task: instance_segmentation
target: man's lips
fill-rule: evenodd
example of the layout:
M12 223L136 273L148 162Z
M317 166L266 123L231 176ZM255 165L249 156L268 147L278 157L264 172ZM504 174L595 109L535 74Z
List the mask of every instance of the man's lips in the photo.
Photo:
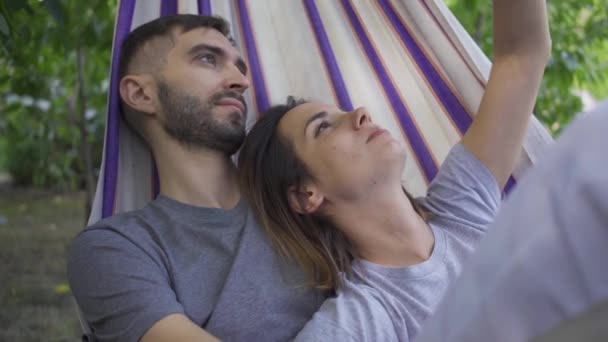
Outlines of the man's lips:
M384 133L388 133L388 131L384 129L379 128L375 128L369 136L366 142L367 143L376 137Z
M232 98L226 97L216 102L217 105L229 106L233 106L237 108L238 109L240 113L245 114L244 112L245 110L245 106L239 100Z

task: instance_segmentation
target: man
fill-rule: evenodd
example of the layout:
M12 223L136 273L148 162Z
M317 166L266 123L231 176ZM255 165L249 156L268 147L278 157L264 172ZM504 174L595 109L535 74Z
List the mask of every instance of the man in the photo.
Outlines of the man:
M423 326L416 342L447 341L527 341L534 337L544 341L606 341L608 337L608 267L608 156L606 152L608 123L608 102L604 102L592 113L587 114L569 127L549 153L522 180L504 204L496 220L489 228L489 233L434 313Z
M160 196L143 209L111 217L87 228L74 239L68 259L68 277L75 297L97 339L104 341L203 341L218 338L229 340L276 341L292 338L318 308L323 298L301 286L304 279L296 268L275 259L272 248L241 197L235 181L235 168L230 158L238 149L245 135L246 104L241 94L248 88L247 67L231 42L226 22L220 18L189 15L179 15L156 19L134 30L125 41L120 62L120 92L125 120L149 145L157 163L160 185Z

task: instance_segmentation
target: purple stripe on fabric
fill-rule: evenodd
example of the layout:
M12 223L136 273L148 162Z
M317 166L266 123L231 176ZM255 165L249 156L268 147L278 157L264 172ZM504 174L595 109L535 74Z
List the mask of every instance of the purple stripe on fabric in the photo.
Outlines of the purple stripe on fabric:
M317 43L322 53L325 65L327 69L331 79L333 87L339 102L340 108L346 111L353 111L353 106L340 71L339 67L318 11L314 0L304 0L304 4L306 9L309 20L314 31Z
M152 199L154 199L158 196L160 188L160 183L159 179L157 166L154 157L152 153L150 153L151 162L152 174Z
M431 9L428 4L425 0L419 0L420 3L423 4L426 11L433 19L436 24L441 30L444 36L450 43L460 57L463 62L467 65L467 67L482 87L485 87L485 82L481 79L479 77L473 70L468 60L464 58L461 52L457 47L452 38L446 31L444 27L440 23L435 14Z
M248 12L246 0L238 0L238 9L241 27L250 69L254 87L254 91L257 105L258 112L261 113L269 108L269 102L265 86L262 70L258 56L255 40Z
M135 0L121 0L119 5L113 47L110 88L106 136L104 177L103 184L102 213L102 218L108 217L113 214L117 182L118 165L119 155L119 135L120 111L120 104L118 90L119 77L118 73L120 55L122 47L122 43L130 31L135 5Z
M503 191L507 194L509 194L514 188L517 184L516 180L512 177L514 176L510 176L509 179L508 179Z
M161 11L160 15L161 17L166 16L173 15L177 14L177 1L179 0L162 0L161 3Z
M403 23L389 0L379 0L379 3L403 42L414 58L419 67L446 109L463 135L465 133L473 120L464 108L462 104L454 94L424 53L422 49L413 38ZM513 176L510 176L504 189L504 193L509 193L517 184ZM442 30L445 36L450 38L437 20L426 2L421 0L428 13L432 14L433 18L436 23ZM467 61L461 56L464 62L470 68ZM478 81L483 84L477 77L475 73L473 73ZM454 46L453 42L449 39L451 45Z
M461 134L464 134L472 122L472 119L462 104L442 77L438 71L418 44L397 14L389 0L379 0L378 2L404 45L412 57L425 78L452 119L458 128Z
M211 15L212 12L210 0L198 0L198 11L200 15Z
M429 182L434 178L438 170L436 165L423 139L417 130L415 125L405 105L401 99L397 90L393 83L380 58L373 46L362 25L359 21L349 0L342 0L341 2L354 30L365 51L367 56L375 71L382 85L384 91L411 145L422 168L425 178Z

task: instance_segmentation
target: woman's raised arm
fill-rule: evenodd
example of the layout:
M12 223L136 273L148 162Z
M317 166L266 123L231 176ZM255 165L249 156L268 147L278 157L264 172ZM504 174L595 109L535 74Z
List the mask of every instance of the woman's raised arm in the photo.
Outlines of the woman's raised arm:
M551 48L551 43L548 25L546 4L546 0L493 0L494 58L489 80L476 117L462 141L465 148L485 164L495 177L499 185L502 189L507 181L520 151Z

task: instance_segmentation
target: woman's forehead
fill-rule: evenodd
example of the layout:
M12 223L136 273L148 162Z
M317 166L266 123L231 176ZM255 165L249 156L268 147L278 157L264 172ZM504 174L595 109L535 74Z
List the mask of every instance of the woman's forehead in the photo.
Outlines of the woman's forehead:
M322 112L326 112L330 114L341 111L334 105L310 102L299 105L293 108L286 113L280 121L279 126L279 132L285 137L292 139L296 136L303 136L305 127L310 118Z
M342 111L334 105L329 104L319 103L309 102L311 103L304 103L293 108L285 114L284 119L288 119L293 123L297 122L301 124L305 124L309 118L321 112L326 112L329 114L333 114Z

